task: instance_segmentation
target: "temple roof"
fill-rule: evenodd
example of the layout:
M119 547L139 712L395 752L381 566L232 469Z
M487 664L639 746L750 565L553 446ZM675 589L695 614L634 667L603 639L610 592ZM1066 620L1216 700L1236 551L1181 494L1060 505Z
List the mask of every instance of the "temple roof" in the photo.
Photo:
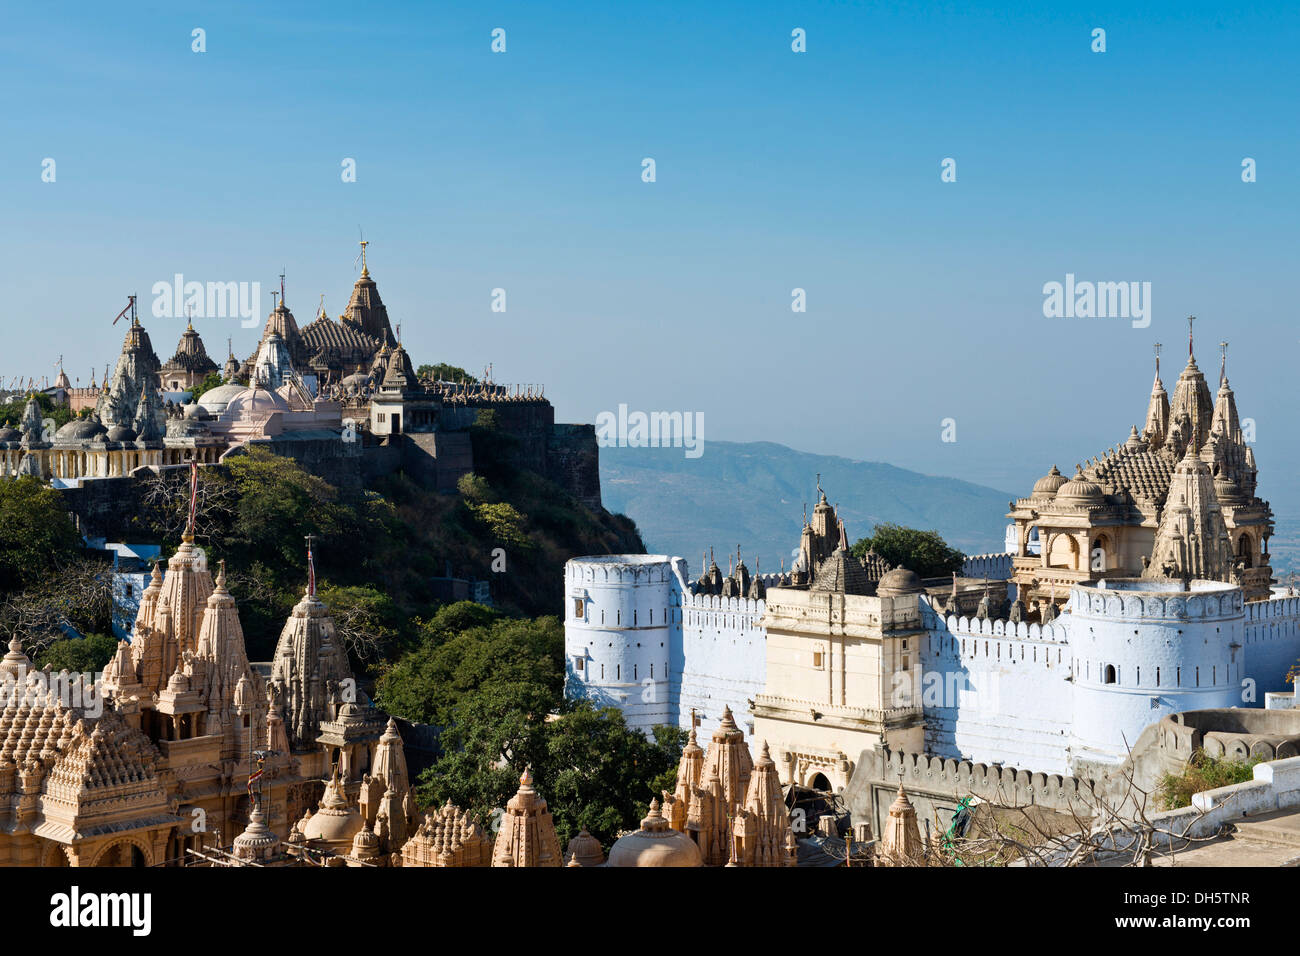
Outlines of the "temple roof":
M177 370L206 374L217 371L219 366L208 356L200 336L190 323L179 340L175 354L166 364L162 366L162 370Z
M1114 454L1101 459L1086 469L1084 474L1095 482L1113 487L1116 491L1127 491L1135 498L1143 499L1158 504L1163 501L1167 493L1174 466L1171 456L1131 445L1124 445Z
M301 329L302 341L309 351L322 350L340 352L361 352L369 355L380 349L380 340L369 335L355 324L331 320L327 315L322 315Z

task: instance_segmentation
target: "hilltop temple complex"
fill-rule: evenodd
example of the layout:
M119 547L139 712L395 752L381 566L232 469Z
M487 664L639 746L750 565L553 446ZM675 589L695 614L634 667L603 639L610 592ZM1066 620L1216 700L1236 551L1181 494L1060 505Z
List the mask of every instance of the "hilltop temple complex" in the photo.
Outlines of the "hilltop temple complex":
M344 313L335 321L322 313L300 330L281 290L253 352L241 363L231 349L220 371L191 320L181 335L172 359L161 363L131 299L129 324L117 361L98 389L73 389L63 372L47 400L64 403L78 415L56 430L45 417L36 393L29 393L20 421L0 426L0 477L26 475L44 478L71 492L69 500L87 534L110 537L122 532L113 519L137 509L130 481L189 464L215 465L255 447L297 460L304 468L340 487L359 487L398 470L437 492L454 492L459 479L474 468L470 430L483 412L493 412L494 426L514 439L509 453L515 465L548 477L592 509L601 508L595 431L590 425L558 424L540 385L508 386L492 382L444 382L421 377L394 329L362 250L362 269ZM199 393L199 387L219 372L224 382ZM84 494L87 483L108 482Z
M738 552L725 573L707 554L700 576L692 578L684 558L661 555L600 555L569 560L565 577L566 693L623 710L631 726L736 726L744 738L766 741L781 784L846 795L855 817L882 835L890 824L899 773L908 772L911 798L948 812L978 779L1020 793L1022 777L1044 778L1032 801L1069 814L1083 793L1104 793L1123 782L1122 768L1157 752L1156 722L1192 710L1262 705L1267 694L1287 691L1287 674L1300 653L1300 597L1273 581L1268 549L1273 523L1269 503L1259 497L1256 459L1222 360L1216 396L1207 387L1189 339L1188 360L1169 401L1157 371L1143 429L1067 478L1055 467L1011 507L1007 554L976 556L949 579L926 580L873 554L854 556L843 524L823 492L804 521L794 567L776 574L751 574Z

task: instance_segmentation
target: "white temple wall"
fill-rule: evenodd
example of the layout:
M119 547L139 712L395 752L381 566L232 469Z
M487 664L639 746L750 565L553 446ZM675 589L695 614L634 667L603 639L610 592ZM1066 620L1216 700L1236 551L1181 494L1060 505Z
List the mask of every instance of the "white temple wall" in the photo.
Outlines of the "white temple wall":
M1065 630L1059 625L1018 624L943 616L934 612L923 598L923 619L929 632L923 640L920 672L911 692L919 695L926 714L926 751L932 754L990 764L998 763L1045 772L1068 772L1068 747L1072 712L1069 688L1070 652Z
M1246 603L1243 633L1248 676L1256 682L1255 692L1256 704L1263 702L1265 693L1290 691L1294 687L1286 682L1287 672L1300 661L1300 597L1284 597Z
M701 740L717 728L725 706L730 707L737 725L749 739L753 733L754 721L749 702L763 692L766 678L766 630L760 625L766 602L739 598L702 595L694 596L687 593L683 607L681 668L677 693L678 724L690 728L691 712L695 708Z

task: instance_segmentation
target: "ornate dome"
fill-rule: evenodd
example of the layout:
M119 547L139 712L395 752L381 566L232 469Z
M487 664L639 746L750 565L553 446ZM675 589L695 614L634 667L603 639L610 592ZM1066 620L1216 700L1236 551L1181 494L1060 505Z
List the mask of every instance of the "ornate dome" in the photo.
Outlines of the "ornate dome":
M256 805L251 812L246 829L235 839L232 849L234 857L244 860L264 860L274 855L280 843L279 839L266 824L264 812Z
M21 441L21 433L8 425L0 426L0 442L16 442Z
M671 828L667 820L661 814L658 800L652 800L648 816L641 821L641 829L625 836L616 841L610 851L607 867L698 867L703 865L702 855L698 846L689 836Z
M331 848L346 851L350 849L354 838L363 825L363 821L355 805L350 804L345 797L336 768L320 802L319 809L302 823L302 834L306 841L318 840L328 844Z
M137 437L135 432L129 428L123 425L117 425L107 431L105 436L106 440L113 442L134 442Z
M921 579L916 573L908 569L900 567L886 572L880 579L877 586L877 595L883 597L894 597L906 594L918 593L923 590Z
M55 434L55 442L80 442L100 439L106 433L104 427L98 421L91 419L75 419L62 426Z
M841 546L821 564L811 588L812 591L827 592L856 595L871 595L871 585L864 566Z
M1100 486L1084 477L1081 466L1074 477L1062 485L1056 496L1057 501L1067 504L1078 505L1101 504L1104 500L1104 495Z
M1033 489L1033 497L1040 498L1049 498L1054 496L1067 481L1061 474L1055 464L1047 474L1036 482Z
M585 825L578 834L569 841L566 851L570 866L601 866L604 862L604 855L600 842L588 832Z

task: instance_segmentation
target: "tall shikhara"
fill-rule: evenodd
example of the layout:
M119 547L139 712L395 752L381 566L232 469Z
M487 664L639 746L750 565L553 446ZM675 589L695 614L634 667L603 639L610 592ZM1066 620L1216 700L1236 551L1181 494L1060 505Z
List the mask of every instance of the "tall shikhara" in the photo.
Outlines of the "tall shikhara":
M166 576L155 565L150 583L143 593L129 649L130 669L124 668L119 662L124 656L121 652L105 670L105 684L115 688L138 686L147 695L161 692L186 655L197 650L200 630L213 584L202 554L195 546L189 534L168 562Z
M267 737L267 698L262 679L251 667L246 654L244 639L234 600L227 590L223 563L212 592L209 596L199 634L197 650L190 662L192 688L199 691L207 709L207 733L223 735L222 753L223 759L240 760L253 748L265 746Z
M103 390L96 404L94 415L106 430L120 427L132 429L143 399L157 390L159 383L160 362L152 347L149 336L137 318L133 318L124 341L122 351L111 379L106 379ZM159 429L166 428L161 406L151 408Z
M759 761L755 763L728 707L706 753L697 744L696 731L692 729L679 763L675 792L664 792L664 816L670 828L689 835L698 846L704 866L729 865L770 867L795 865L797 847L776 766L765 743Z
M533 777L527 768L521 776L519 790L507 803L494 844L492 862L493 867L559 867L564 864L556 830L546 802L532 786Z
M280 635L272 662L271 689L284 716L290 745L295 752L314 750L321 723L335 716L331 709L331 692L337 693L337 687L352 676L345 652L328 609L316 596L314 586L309 584L307 591L294 608Z

